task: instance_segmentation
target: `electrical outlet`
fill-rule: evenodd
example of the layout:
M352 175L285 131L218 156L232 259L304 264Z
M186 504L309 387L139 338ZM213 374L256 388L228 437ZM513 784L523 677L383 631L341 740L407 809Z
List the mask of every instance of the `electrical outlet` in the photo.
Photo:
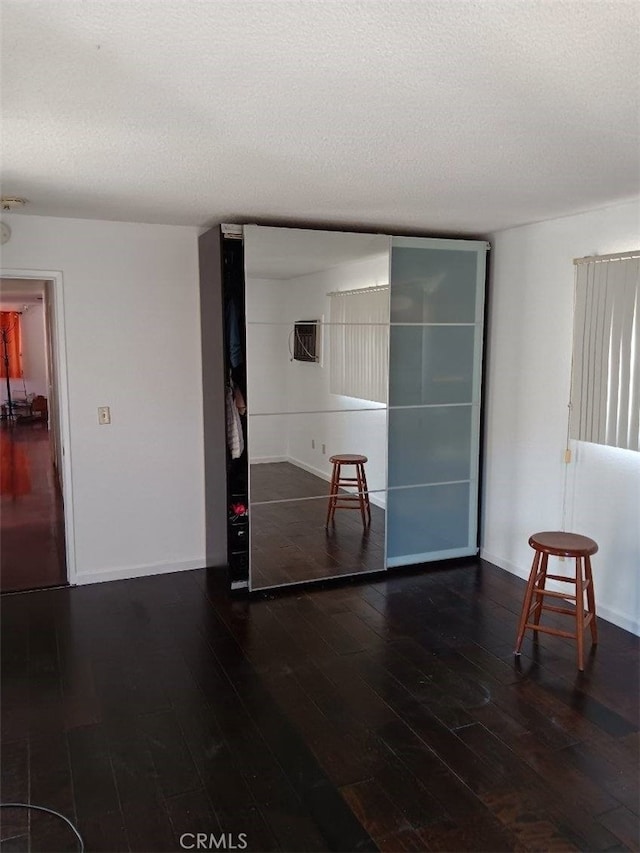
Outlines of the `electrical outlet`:
M315 449L315 441L313 438L311 441L311 448L314 449Z
M101 425L107 425L111 423L110 408L111 407L106 406L102 407L98 407L98 423Z
M326 452L326 446L323 442L322 447L322 454L324 455Z

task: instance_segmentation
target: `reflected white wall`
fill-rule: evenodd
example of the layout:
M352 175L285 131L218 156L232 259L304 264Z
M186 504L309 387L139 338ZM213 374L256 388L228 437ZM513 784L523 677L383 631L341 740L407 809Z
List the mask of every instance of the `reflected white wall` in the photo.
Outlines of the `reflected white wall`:
M248 370L247 377L248 415L266 412L283 412L286 408L286 373L289 357L286 337L283 326L277 324L282 321L287 293L286 283L277 279L247 279L246 294L247 336L246 346ZM288 457L288 438L286 425L282 419L251 417L249 425L250 459L251 463L285 461ZM259 321L260 325L250 325L254 321Z
M337 265L323 271L285 280L247 278L247 336L250 460L251 464L286 460L328 481L331 474L330 455L338 453L362 453L368 457L367 472L369 485L374 502L384 506L383 490L386 486L386 463L387 425L386 406L380 403L332 394L329 389L329 346L330 292L388 284L389 258L386 252L365 259ZM321 320L320 361L316 363L293 361L290 352L290 336L296 320ZM361 410L352 414L334 415L334 410ZM267 416L277 412L301 413L286 417Z
M343 410L362 409L377 410L344 417L312 414L298 418L289 435L289 456L292 462L328 480L331 474L330 455L340 453L362 453L368 457L367 472L370 489L385 488L387 429L385 404L332 394L329 388L330 371L328 362L330 326L324 325L321 345L321 362L317 364L292 361L288 366L287 399L289 408L299 410ZM298 319L323 319L327 324L330 319L330 292L388 284L389 266L388 253L363 260L336 266L320 272L290 280L287 302L290 323ZM371 495L377 505L384 505L384 495Z

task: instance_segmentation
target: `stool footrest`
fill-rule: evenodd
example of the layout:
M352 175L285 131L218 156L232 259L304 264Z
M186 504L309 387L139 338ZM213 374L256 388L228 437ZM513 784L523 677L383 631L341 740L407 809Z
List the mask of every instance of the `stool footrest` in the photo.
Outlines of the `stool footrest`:
M577 596L573 594L559 592L545 589L544 588L534 587L534 592L539 595L544 595L556 598L575 601Z
M538 609L541 611L546 610L575 617L576 613L575 609L557 607L552 605L542 605L535 603L528 612L528 617ZM583 626L586 628L595 615L591 611L583 611Z
M544 592L543 588L537 586L538 581L542 578L555 580L567 583L571 583L575 585L577 583L576 579L549 574L543 575L543 573L539 573L536 577L536 585L534 588L540 592ZM583 578L583 590L587 588L591 583L591 579L587 578ZM558 593L555 594L563 595L568 598L571 597L576 597L568 594ZM545 594L551 594L550 592Z
M575 616L575 611L574 609L559 607L552 605L543 605L541 609L566 615Z
M525 625L525 629L528 628L537 631L557 636L574 639L575 639L577 634L549 627L538 625L534 623L527 623Z
M576 609L565 608L552 605L546 605L536 601L531 607L527 615L529 616L537 610L541 611L546 610L572 616L576 616ZM594 615L591 611L583 611L584 615L584 626L586 627L592 619Z

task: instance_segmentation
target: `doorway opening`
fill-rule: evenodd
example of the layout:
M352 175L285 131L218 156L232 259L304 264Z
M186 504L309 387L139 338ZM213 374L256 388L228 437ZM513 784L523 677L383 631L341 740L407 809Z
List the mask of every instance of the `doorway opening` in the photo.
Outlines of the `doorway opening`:
M48 279L3 277L0 283L0 592L6 593L64 585L68 580L65 522L64 466L58 377L59 367L55 313L54 281Z

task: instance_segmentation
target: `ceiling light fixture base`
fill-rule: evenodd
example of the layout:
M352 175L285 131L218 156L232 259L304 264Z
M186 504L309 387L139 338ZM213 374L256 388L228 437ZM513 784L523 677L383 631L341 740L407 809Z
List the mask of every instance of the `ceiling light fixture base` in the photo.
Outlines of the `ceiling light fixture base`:
M22 207L26 204L26 199L20 197L14 196L2 196L0 199L0 205L4 211L12 211L18 209Z

